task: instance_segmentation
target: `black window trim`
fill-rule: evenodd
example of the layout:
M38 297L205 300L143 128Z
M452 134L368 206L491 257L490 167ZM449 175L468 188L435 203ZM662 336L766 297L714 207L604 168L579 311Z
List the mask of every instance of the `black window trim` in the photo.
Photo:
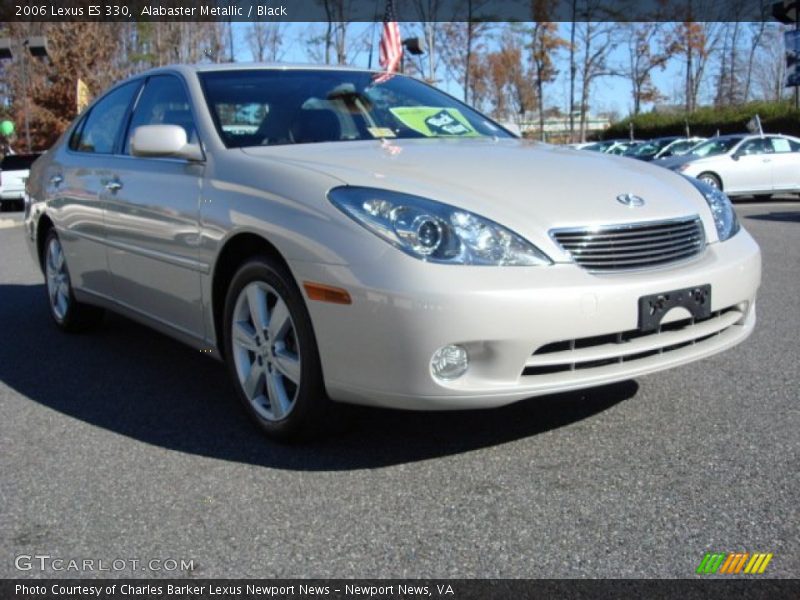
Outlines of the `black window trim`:
M118 129L112 148L112 152L108 153L86 152L71 148L71 143L72 139L75 134L82 135L86 123L89 119L96 106L113 93L124 86L132 83L136 83L140 86L135 90L131 100L128 104L126 111L130 110L130 106L141 91L143 78L131 78L123 81L114 86L100 97L95 100L70 130L65 147L65 151L73 155L84 156L117 156L119 137L121 128ZM122 117L124 122L125 116Z
M121 157L150 160L188 162L182 158L160 157L148 157L134 156L129 153L125 154L125 140L129 137L133 115L137 108L148 83L154 78L163 77L172 77L178 80L183 89L187 99L194 124L195 133L197 137L197 144L200 148L204 162L206 159L206 154L200 130L198 127L198 120L192 96L185 79L180 73L173 71L160 71L146 76L142 78L143 82L138 91L136 96L131 103L129 110L125 117L124 133L120 136L119 145L116 149L116 155Z
M78 118L68 131L67 143L63 147L68 154L82 156L96 156L130 158L153 160L166 160L186 163L186 159L162 157L137 157L123 153L124 143L129 130L133 114L138 104L146 84L150 79L160 76L169 76L177 78L180 82L186 94L194 123L199 146L205 162L206 154L200 130L197 126L198 122L196 111L187 83L180 73L173 71L162 71L156 73L129 78L116 84L93 102L83 115ZM123 86L135 82L140 86L135 91L123 117L124 131L121 127L117 133L111 153L92 153L75 150L70 147L70 142L75 132L79 129L81 136L84 127L96 105L112 93Z

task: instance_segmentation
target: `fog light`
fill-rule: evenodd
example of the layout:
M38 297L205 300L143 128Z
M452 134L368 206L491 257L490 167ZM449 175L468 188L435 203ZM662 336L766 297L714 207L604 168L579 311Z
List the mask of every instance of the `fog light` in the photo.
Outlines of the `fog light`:
M465 373L469 365L469 359L466 349L457 345L447 345L437 350L433 355L431 361L431 369L433 374L439 379L448 380L456 379Z

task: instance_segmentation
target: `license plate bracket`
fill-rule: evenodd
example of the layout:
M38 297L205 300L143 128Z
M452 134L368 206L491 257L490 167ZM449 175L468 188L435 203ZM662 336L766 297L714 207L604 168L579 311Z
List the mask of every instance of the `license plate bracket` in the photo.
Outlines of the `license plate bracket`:
M639 330L646 333L657 330L664 316L675 307L686 308L695 319L704 319L711 316L711 284L705 284L692 287L643 296L639 298L639 317L638 326Z

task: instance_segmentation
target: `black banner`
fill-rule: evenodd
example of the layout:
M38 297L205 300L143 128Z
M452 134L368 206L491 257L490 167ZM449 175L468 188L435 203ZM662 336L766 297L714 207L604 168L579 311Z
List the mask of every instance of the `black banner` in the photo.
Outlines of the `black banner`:
M706 599L760 599L779 600L800 597L800 580L738 579L697 579L681 580L470 580L454 579L362 580L218 580L204 579L148 580L74 579L54 580L0 580L0 597L4 600L257 600L271 599L308 600L417 599L422 598L461 600L501 600L530 598L643 599L653 600L679 598L683 600Z
M324 22L332 21L363 22L381 21L385 8L384 0L47 0L5 0L0 11L0 21L212 21L216 20L245 21ZM545 2L529 0L439 0L435 2L418 2L414 0L393 0L396 18L400 22L466 22L550 21L561 22L618 21L627 22L650 21L694 21L743 22L772 20L772 3L759 0L745 0L734 2L726 0L549 0Z

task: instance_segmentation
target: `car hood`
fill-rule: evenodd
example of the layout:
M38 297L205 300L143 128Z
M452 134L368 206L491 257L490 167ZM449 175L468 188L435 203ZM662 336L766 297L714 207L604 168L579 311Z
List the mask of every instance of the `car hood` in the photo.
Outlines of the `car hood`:
M684 178L664 169L640 161L517 139L488 139L359 141L246 148L247 154L286 162L330 175L349 185L389 189L425 197L466 209L505 225L534 242L546 244L548 230L560 227L588 227L676 218L696 214L703 216L709 238L713 227L707 205L695 188ZM643 206L632 208L616 200L620 194L634 194L646 200Z

